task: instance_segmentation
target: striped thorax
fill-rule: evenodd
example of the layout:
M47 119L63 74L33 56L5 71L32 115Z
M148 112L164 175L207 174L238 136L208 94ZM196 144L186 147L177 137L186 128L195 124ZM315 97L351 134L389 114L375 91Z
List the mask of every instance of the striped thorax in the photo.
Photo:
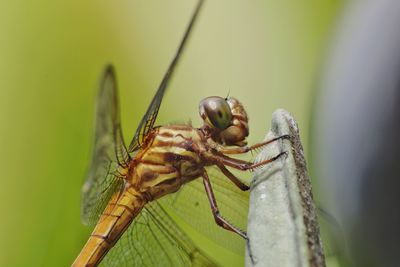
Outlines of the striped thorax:
M181 185L194 179L200 176L203 168L205 164L201 157L201 153L206 150L204 143L204 137L200 131L188 125L173 125L157 127L153 130L146 139L142 150L131 163L130 168L133 171L131 177L127 177L129 183L139 192L147 194L152 199L156 199L166 194L177 191Z

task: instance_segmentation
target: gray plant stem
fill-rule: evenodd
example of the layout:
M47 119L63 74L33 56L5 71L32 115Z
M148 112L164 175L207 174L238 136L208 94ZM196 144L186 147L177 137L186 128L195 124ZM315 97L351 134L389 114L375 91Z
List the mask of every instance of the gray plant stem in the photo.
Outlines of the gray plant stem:
M311 185L306 166L303 149L300 140L297 124L289 112L281 109L273 113L271 129L265 140L288 134L291 139L281 139L266 146L256 158L256 162L271 158L282 152L288 152L276 160L254 171L253 179L251 184L250 203L247 234L249 239L246 254L246 266L292 267L297 266L325 266L325 261L311 189Z

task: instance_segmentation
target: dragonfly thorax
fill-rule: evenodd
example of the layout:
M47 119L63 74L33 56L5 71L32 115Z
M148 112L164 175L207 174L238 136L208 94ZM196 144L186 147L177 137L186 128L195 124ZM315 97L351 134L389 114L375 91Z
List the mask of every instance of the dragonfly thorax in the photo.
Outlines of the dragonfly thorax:
M214 141L223 145L228 145L243 146L247 144L246 138L249 134L247 114L242 104L235 98L230 97L228 98L224 98L216 96L204 98L200 103L199 108L199 113L203 120L204 121L203 130L208 133Z

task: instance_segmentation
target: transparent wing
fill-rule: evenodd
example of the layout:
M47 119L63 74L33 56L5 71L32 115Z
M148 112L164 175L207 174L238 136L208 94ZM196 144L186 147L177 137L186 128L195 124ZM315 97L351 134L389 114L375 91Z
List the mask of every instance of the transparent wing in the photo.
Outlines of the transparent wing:
M104 262L106 266L165 266L215 266L217 265L198 249L180 228L175 223L156 201L146 205L140 214L132 223L116 244L105 257Z
M117 88L114 70L112 66L107 66L103 74L100 82L96 106L95 121L95 129L94 144L89 171L82 190L82 220L84 224L94 225L114 192L120 189L123 183L121 175L118 173L118 169L127 165L129 157L124 144L120 124Z
M175 68L181 55L186 43L192 28L196 19L202 4L203 4L203 0L200 0L192 16L183 38L177 51L165 74L159 87L139 125L133 138L128 149L129 153L133 152L140 148L140 146L144 139L153 127L164 95Z
M195 229L202 233L220 245L236 253L242 254L244 251L245 241L235 233L226 230L217 225L212 214L210 206L204 187L202 179L200 178L186 184L176 193L165 197L160 200L162 204L172 208L177 214L181 218ZM216 168L212 167L207 169L212 185L212 186L221 215L240 229L245 230L247 226L248 201L249 193L241 191L226 177Z

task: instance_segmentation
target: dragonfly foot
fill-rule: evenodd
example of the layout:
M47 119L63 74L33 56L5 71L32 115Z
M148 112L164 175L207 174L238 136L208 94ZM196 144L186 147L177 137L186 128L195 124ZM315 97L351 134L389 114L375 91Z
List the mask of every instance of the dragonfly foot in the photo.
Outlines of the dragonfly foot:
M252 252L251 247L250 241L248 237L246 239L246 244L248 256L250 258L251 262L252 265L254 266L256 262L255 258Z

